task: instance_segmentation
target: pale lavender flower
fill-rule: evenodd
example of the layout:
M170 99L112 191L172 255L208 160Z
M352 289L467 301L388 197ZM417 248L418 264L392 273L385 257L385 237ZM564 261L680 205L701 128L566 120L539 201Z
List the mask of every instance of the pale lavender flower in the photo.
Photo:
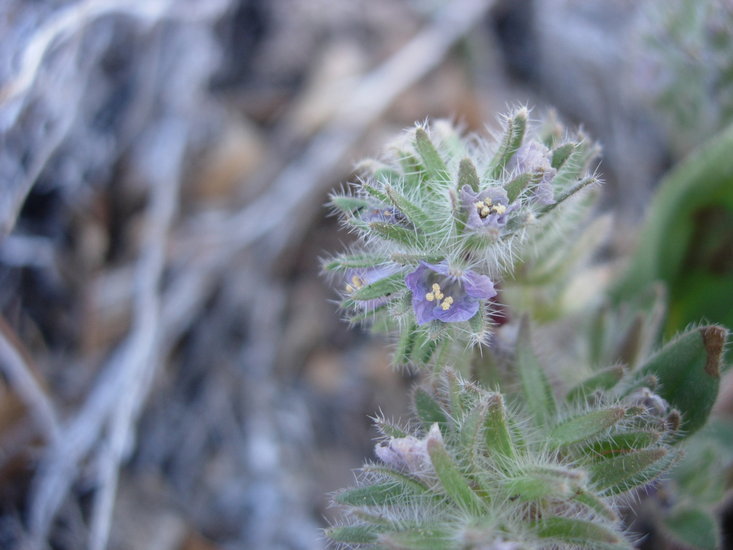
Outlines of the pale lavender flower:
M493 298L497 294L492 281L486 275L482 275L470 270L451 269L446 262L432 264L421 261L416 270L408 274L405 279L407 286L412 293L412 305L419 326L434 320L445 322L458 322L470 320L479 311L479 301Z
M526 173L535 174L539 172L543 175L534 190L534 198L541 204L547 205L555 203L554 193L551 181L555 176L557 171L551 165L552 153L545 145L536 141L529 141L520 147L516 152L509 163L508 168L515 170L518 174Z
M396 470L416 475L427 474L433 470L431 460L427 449L428 441L432 440L443 441L438 425L434 423L425 438L419 439L413 436L408 436L401 438L392 438L388 441L377 444L374 450L378 458L388 466Z
M508 215L513 207L509 205L507 195L503 188L497 186L489 188L479 192L475 192L470 186L464 185L460 191L460 196L463 209L467 213L466 226L477 231L484 228L496 228L504 226L507 222Z

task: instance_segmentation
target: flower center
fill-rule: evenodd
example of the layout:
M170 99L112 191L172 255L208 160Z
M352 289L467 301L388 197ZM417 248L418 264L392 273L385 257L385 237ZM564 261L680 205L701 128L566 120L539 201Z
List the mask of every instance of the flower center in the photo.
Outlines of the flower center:
M441 290L439 283L434 283L431 288L433 289L425 295L426 300L430 302L437 301L441 301L440 306L445 312L450 308L454 301L454 299L450 296L445 296Z
M496 214L500 215L505 213L507 208L506 206L500 203L494 203L490 198L486 198L482 200L474 203L474 204L480 217L484 219L492 214Z
M346 283L345 289L348 293L352 293L362 288L365 284L362 278L354 274L351 279L351 283Z

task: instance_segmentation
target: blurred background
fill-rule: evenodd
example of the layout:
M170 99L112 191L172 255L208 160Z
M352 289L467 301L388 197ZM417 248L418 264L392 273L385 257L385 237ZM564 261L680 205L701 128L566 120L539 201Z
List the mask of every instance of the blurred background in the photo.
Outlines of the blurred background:
M598 0L139 0L4 0L0 4L0 522L0 548L154 550L319 549L327 546L320 531L336 513L328 507L328 493L353 482L353 470L372 457L371 415L401 416L414 375L391 369L386 341L346 327L334 303L335 293L320 276L320 259L350 241L324 207L329 189L354 180L353 167L361 157L377 154L386 140L417 121L449 117L469 131L490 132L498 128L498 115L519 104L531 105L536 119L552 110L569 125L579 125L602 144L603 209L616 213L609 257L629 254L660 176L697 145L730 121L733 107L733 6L730 1ZM733 259L730 234L721 249Z

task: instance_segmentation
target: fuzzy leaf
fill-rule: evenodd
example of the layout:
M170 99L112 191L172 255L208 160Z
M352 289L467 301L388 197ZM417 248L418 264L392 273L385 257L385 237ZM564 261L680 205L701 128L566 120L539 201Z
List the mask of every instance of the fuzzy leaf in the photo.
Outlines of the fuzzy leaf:
M516 199L529 184L532 180L532 175L528 173L524 173L519 175L505 185L504 188L507 194L508 201L511 203Z
M502 395L497 393L493 393L488 397L487 404L488 410L485 418L484 429L484 436L487 448L492 453L509 458L514 458L515 454L514 446L507 422L506 411Z
M422 244L422 238L416 233L414 229L410 229L396 224L385 222L372 222L367 225L371 231L383 239L408 246L413 246Z
M518 498L521 501L525 501L540 500L550 498L566 499L573 493L573 489L565 478L559 476L535 475L529 473L506 480L505 488L509 493L512 499Z
M362 185L362 189L367 193L385 205L389 204L389 197L382 191L378 189L372 185Z
M618 407L613 408L597 410L568 419L557 425L552 428L549 433L553 445L557 447L565 445L569 445L589 439L600 434L621 420L625 414L625 409Z
M635 432L627 432L615 434L609 438L594 442L583 448L583 453L586 457L591 456L601 459L606 459L644 449L649 447L657 443L661 437L661 433L649 431L637 431Z
M380 548L392 550L444 550L455 547L451 543L451 538L448 533L434 526L425 526L387 534L379 537Z
M385 189L391 201L407 218L418 230L429 233L435 225L431 217L421 208L409 200L404 196L390 186L386 186Z
M439 437L428 436L427 445L427 450L436 473L446 494L462 509L473 514L480 514L484 506L477 494L473 491L447 451L442 441Z
M539 364L532 348L529 330L529 322L526 316L522 319L517 340L516 360L526 404L539 425L546 425L554 418L556 411L556 405L553 393L544 371Z
M569 391L567 395L566 400L570 402L574 402L581 401L592 393L597 390L606 390L610 389L618 383L623 376L624 372L623 366L619 365L615 365L601 370L576 386Z
M613 522L618 521L618 517L614 510L607 505L604 501L593 493L579 489L573 498L573 500L582 504L601 516Z
M331 259L323 265L324 269L328 271L341 271L351 269L368 268L372 268L387 262L386 258L369 254L342 254Z
M421 388L416 388L414 395L414 402L415 410L417 415L426 427L432 426L434 423L447 424L447 418L444 411L431 395Z
M560 146L553 150L552 155L552 159L551 163L552 167L559 170L574 150L576 149L577 145L573 143L567 143Z
M352 293L350 298L355 301L363 301L370 300L387 296L404 288L404 274L397 273L378 280L371 284L362 287Z
M717 397L719 388L721 361L728 333L723 327L713 325L694 328L682 334L667 344L647 361L639 370L639 377L654 376L660 381L656 392L683 415L679 438L686 438L704 425Z
M464 185L468 185L474 192L478 192L480 183L476 167L469 158L463 158L459 164L458 181L458 189L461 189Z
M337 542L363 544L372 543L376 542L379 530L373 526L340 526L326 529L325 534L331 539Z
M537 523L535 529L538 537L561 543L571 544L590 549L624 549L631 550L632 546L618 533L604 526L587 521L560 517L548 517Z
M666 528L673 537L681 541L686 545L696 550L715 550L720 548L719 533L719 529L716 521L709 513L700 509L688 508L682 508L664 519L664 524Z
M664 460L669 452L663 448L655 448L629 453L606 460L588 467L596 489L611 494L621 493L651 481L664 470L654 467L668 464Z
M447 181L448 177L447 167L429 137L423 128L417 128L415 135L415 146L431 179L431 182L441 183Z
M369 208L370 204L366 199L345 195L334 195L330 197L330 204L332 205L344 214L348 216L352 215L354 211L356 211L362 208Z
M507 121L503 136L498 150L491 162L487 171L487 177L493 180L500 178L506 166L522 144L526 129L528 117L528 113L527 109L523 108L519 110Z
M411 323L406 329L401 332L394 354L393 361L395 365L405 365L409 363L414 347L417 334L417 326L415 323Z
M391 504L400 500L405 491L405 487L398 483L390 482L386 482L366 486L348 489L336 495L334 499L337 503L344 505L359 506L373 506Z

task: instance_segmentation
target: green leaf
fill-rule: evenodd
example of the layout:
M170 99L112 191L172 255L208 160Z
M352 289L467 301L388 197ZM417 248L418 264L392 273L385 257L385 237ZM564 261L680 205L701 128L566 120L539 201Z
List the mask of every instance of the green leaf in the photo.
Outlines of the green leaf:
M363 198L344 195L332 195L330 198L330 204L348 216L352 215L354 211L364 208L369 208L370 206L369 201Z
M588 469L596 489L611 494L618 494L651 481L663 472L669 464L665 459L669 453L665 448L647 449L618 456L589 466Z
M525 397L525 402L533 416L539 425L546 425L556 416L556 405L553 393L545 373L540 366L532 348L529 330L529 322L526 316L521 321L519 333L517 340L516 363Z
M427 428L435 423L447 425L447 418L444 411L431 395L421 388L416 388L413 399L416 414Z
M604 501L593 493L578 488L573 500L582 504L601 516L613 522L618 521L618 517L614 510L607 505Z
M363 472L378 473L392 479L398 484L414 494L420 494L427 493L428 491L427 487L417 480L409 476L386 467L373 465L367 465L362 468Z
M379 538L380 548L392 550L448 550L456 547L448 532L433 526L425 526L382 535Z
M325 530L325 534L332 540L337 542L362 544L373 543L377 541L377 536L379 529L372 526L341 526L330 528Z
M326 271L342 271L350 269L371 268L387 263L389 261L384 257L368 254L342 254L331 259L322 266Z
M602 525L588 521L559 517L548 517L535 524L535 532L539 538L562 543L577 545L581 547L593 549L623 549L630 550L634 547L618 533Z
M504 169L516 152L521 146L523 141L526 129L528 117L528 112L525 107L519 110L507 121L503 136L497 152L492 160L486 173L489 179L496 180L502 176Z
M409 221L419 230L426 233L431 232L435 225L431 217L421 208L409 200L390 186L386 186L385 189L390 200Z
M401 332L395 351L393 360L395 365L405 365L409 363L413 352L417 333L417 325L413 321L406 329Z
M414 246L419 246L423 244L423 239L414 229L410 229L393 223L383 222L371 222L367 224L371 231L383 239L411 247Z
M425 173L424 175L423 167L418 159L413 154L403 151L399 151L399 162L403 170L405 187L409 189L418 187L422 183Z
M445 183L448 179L448 173L446 165L433 144L425 130L417 127L415 135L415 146L431 179L431 183Z
M597 410L571 418L553 427L549 432L549 436L554 446L557 447L574 444L591 438L600 434L624 418L625 413L625 409L618 407L613 408Z
M446 494L462 509L474 515L479 515L485 507L477 494L473 491L447 451L440 436L436 424L431 430L427 440L427 450L436 473Z
M661 434L657 432L647 431L636 431L634 432L626 432L615 434L609 438L594 442L583 448L583 455L604 460L636 451L647 448L657 443L661 439Z
M353 292L350 296L352 300L359 301L365 301L388 296L404 288L404 275L401 273L397 273L378 280L368 285L363 286Z
M566 143L556 148L552 153L552 159L551 163L552 167L556 169L560 169L566 161L571 154L577 147L577 145L573 143Z
M524 173L519 175L505 185L504 188L507 193L509 203L513 202L529 184L532 180L532 175L528 173Z
M459 164L458 181L458 187L459 191L464 186L469 186L474 192L478 192L479 190L480 183L476 167L469 158L463 158Z
M715 550L720 548L719 526L711 514L701 509L689 508L682 508L665 518L664 525L667 531L675 538L692 548L698 550Z
M729 295L733 284L730 268L724 268L720 261L724 249L729 251L733 226L733 123L710 139L697 151L689 156L664 178L660 185L643 226L639 233L639 242L626 274L618 280L613 292L614 299L619 302L633 298L640 289L646 288L654 281L663 281L669 290L670 314L667 318L666 334L671 334L702 318L733 327L733 311L724 297Z
M505 481L505 488L509 493L511 499L518 499L525 502L535 500L540 500L550 498L561 499L565 500L574 493L574 489L566 477L559 475L548 475L541 472L527 472L527 473L510 478Z
M383 192L375 187L371 185L365 185L360 186L364 191L385 205L389 204L389 197Z
M485 417L484 431L484 435L486 446L490 452L511 459L515 457L515 450L508 424L507 425L506 411L502 395L498 393L490 393L487 399L487 413Z
M608 390L615 386L621 379L624 373L624 369L622 365L615 365L601 370L585 380L570 390L565 399L570 402L576 402L581 401L595 391L600 390Z
M647 361L638 371L638 378L654 376L660 381L656 392L683 415L679 438L686 438L704 425L717 397L719 388L721 361L728 334L727 329L715 325L693 328L682 334L667 344Z
M366 486L348 489L341 492L335 496L334 501L342 505L359 506L375 506L392 504L404 500L402 497L405 491L405 487L401 483L386 482Z

